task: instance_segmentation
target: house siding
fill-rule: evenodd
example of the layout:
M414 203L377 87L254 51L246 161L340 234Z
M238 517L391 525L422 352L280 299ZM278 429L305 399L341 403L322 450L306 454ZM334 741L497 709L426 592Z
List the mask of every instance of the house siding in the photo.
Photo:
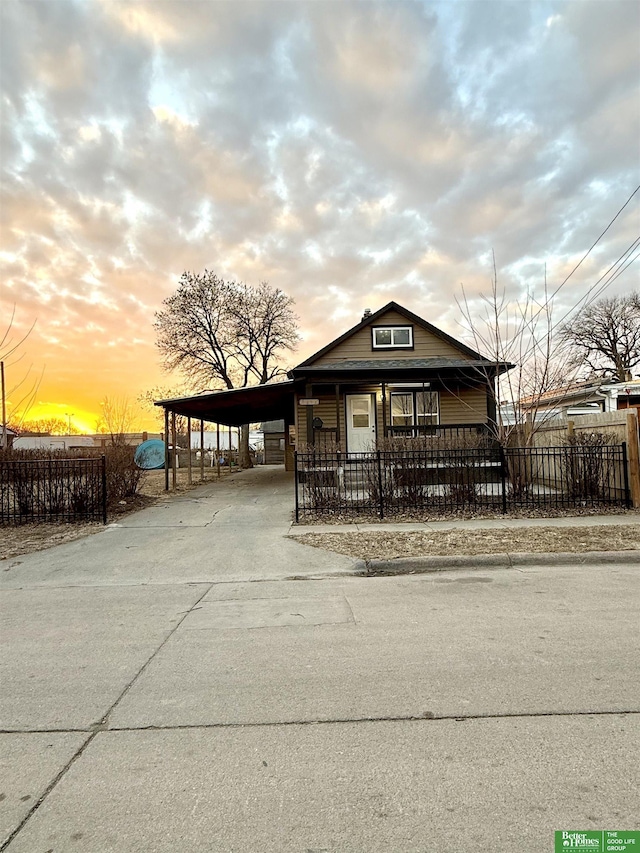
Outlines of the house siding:
M440 421L441 425L454 424L488 423L487 392L482 386L452 389L439 389ZM307 441L307 418L321 417L325 429L334 429L337 423L335 394L327 395L314 394L319 400L319 404L313 407L297 405L298 441L304 445ZM339 411L339 439L344 444L346 427L345 395L350 393L361 394L376 393L376 431L378 438L382 438L385 420L383 416L383 404L380 385L365 384L347 390L343 389L340 394ZM390 426L390 391L386 391L386 425Z
M481 387L475 388L464 388L457 391L441 390L440 395L440 423L445 424L457 424L484 423L488 422L487 399L487 391Z
M388 359L391 354L394 359L399 358L455 357L459 359L467 359L471 358L463 353L459 349L419 326L412 324L400 313L391 310L375 321L374 326L395 325L413 325L414 345L412 349L372 349L372 332L370 326L364 328L345 341L335 347L312 364L317 367L340 361L355 359Z

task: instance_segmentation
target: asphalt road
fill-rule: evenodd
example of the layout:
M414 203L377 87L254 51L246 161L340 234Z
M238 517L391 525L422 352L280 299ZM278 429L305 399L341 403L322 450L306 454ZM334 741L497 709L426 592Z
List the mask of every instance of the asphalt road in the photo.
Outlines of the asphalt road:
M16 853L94 853L236 851L475 853L480 850L552 852L554 829L635 829L639 827L640 682L638 614L640 587L638 566L537 567L371 578L330 575L347 569L350 561L287 540L289 492L268 471L217 490L207 487L193 497L131 517L126 525L43 553L1 563L0 760L0 850Z

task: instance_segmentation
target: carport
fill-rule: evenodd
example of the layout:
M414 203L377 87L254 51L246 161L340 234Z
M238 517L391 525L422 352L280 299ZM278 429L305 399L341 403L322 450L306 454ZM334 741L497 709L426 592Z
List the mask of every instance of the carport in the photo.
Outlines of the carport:
M295 392L304 388L304 382L299 380L290 380L277 383L220 391L206 392L192 396L156 401L155 405L164 408L164 434L166 439L171 435L171 443L175 448L177 441L176 418L179 415L187 418L187 433L191 435L191 423L193 419L200 421L201 443L201 462L203 458L204 440L204 421L231 427L238 427L258 421L285 420L285 433L294 422L295 412ZM169 490L169 441L165 440L165 490ZM172 474L173 487L176 483L176 457L173 453Z

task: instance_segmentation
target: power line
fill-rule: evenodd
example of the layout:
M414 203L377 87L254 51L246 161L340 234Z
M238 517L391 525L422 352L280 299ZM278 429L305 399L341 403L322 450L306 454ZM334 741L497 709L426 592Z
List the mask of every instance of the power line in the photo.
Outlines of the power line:
M640 190L640 185L638 185L628 198L624 204L619 210L613 218L580 260L567 276L550 296L548 300L552 300L560 290L572 276L578 268L579 268L602 238L608 231L633 198Z

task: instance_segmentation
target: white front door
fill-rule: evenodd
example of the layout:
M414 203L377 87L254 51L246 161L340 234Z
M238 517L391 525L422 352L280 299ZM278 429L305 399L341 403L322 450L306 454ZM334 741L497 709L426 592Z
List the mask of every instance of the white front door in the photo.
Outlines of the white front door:
M375 448L375 425L374 394L348 394L346 398L347 444L347 453L369 452Z

